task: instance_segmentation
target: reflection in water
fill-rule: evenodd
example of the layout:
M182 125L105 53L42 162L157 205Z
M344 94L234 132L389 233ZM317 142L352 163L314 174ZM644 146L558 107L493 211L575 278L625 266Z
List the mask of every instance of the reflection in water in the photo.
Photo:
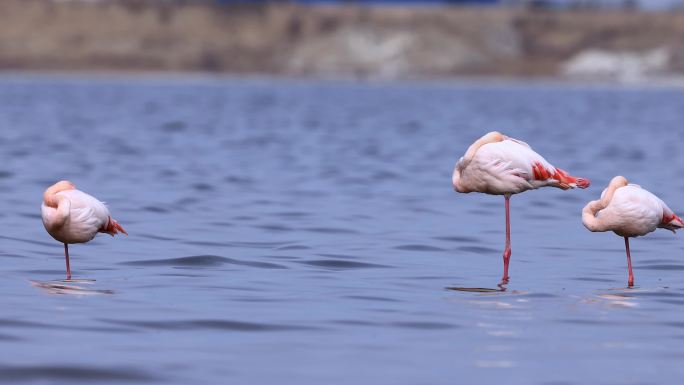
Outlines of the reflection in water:
M611 289L606 292L602 292L584 300L585 303L606 305L604 306L619 308L637 308L640 304L639 297L644 296L658 297L661 296L669 296L665 288L648 289L640 288L617 288L615 289Z
M505 286L500 284L497 288L492 288L470 287L446 287L447 290L459 291L466 292L485 293L500 292L504 292L508 289Z
M607 305L615 307L634 307L638 306L638 302L637 302L635 297L627 294L598 294L597 297L600 301L604 301Z
M45 290L48 294L55 294L88 295L114 294L114 291L106 289L95 289L87 288L81 285L92 285L96 280L79 279L73 280L51 281L38 281L32 280L30 281L32 286Z
M497 289L492 288L470 287L447 287L446 290L470 293L477 293L477 297L461 297L456 300L468 302L467 303L476 307L483 309L493 309L504 310L523 309L523 304L529 303L529 299L525 297L531 295L527 292L518 290L508 290L505 285L499 284Z
M468 287L452 286L444 288L447 290L467 292L484 293L497 293L506 292L509 294L523 294L523 292L515 290L508 292L508 287L507 289L508 282L499 282L496 288L474 287Z
M640 306L640 303L648 299L653 303L658 302L673 305L680 305L682 302L681 298L684 296L681 293L673 291L669 287L643 288L633 287L635 288L620 288L609 290L606 292L597 294L594 298L594 302L601 302L614 307L621 307L634 308ZM586 302L593 302L589 298Z

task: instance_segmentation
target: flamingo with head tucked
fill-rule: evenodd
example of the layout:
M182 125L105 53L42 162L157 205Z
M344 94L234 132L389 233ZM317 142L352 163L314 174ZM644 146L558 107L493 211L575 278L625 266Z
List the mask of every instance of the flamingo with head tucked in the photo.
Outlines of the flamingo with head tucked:
M617 176L612 179L607 188L603 191L599 200L589 202L582 211L582 221L585 227L593 232L612 231L618 235L624 237L628 266L628 286L633 287L634 281L629 244L629 237L643 236L659 228L664 228L674 232L678 229L684 227L684 222L658 197L636 184L629 184L626 178L622 176Z
M84 243L93 239L98 232L108 233L112 236L120 232L127 235L127 233L116 220L112 219L107 208L104 203L91 196L79 190L69 181L60 181L50 187L44 192L41 210L43 223L48 233L56 240L64 243L64 247L66 263L66 272L67 280L71 280L71 274L68 248L68 244L75 243Z
M508 271L511 253L510 232L510 199L511 195L538 188L547 186L560 188L565 190L576 187L585 188L589 186L590 180L571 176L566 172L553 166L540 155L530 148L527 143L506 136L498 132L490 132L474 142L457 162L453 173L452 180L455 190L462 193L477 192L495 195L503 195L505 199L506 233L506 243L503 255L504 270L501 284L508 283L509 279Z

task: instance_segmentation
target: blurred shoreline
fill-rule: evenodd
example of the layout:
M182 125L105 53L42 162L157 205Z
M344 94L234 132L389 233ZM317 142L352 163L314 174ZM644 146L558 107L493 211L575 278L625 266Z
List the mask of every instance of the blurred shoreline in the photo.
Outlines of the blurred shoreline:
M147 2L100 2L25 0L3 0L0 4L0 72L102 73L179 74L201 75L205 73L220 75L289 78L392 80L425 80L477 78L570 80L636 83L681 81L684 74L684 12L653 13L630 10L571 10L562 11L491 7L482 8L422 6L303 6L284 4L225 6L191 3Z
M625 81L621 79L609 78L597 79L556 77L550 76L536 77L496 76L456 76L415 79L386 79L339 77L294 76L255 74L240 74L188 71L146 71L90 70L68 71L44 70L8 70L0 72L0 81L4 84L45 84L45 82L71 84L114 84L128 85L132 82L138 85L164 86L190 85L223 87L234 84L246 84L256 86L270 86L276 84L292 84L298 86L343 85L351 87L359 86L384 87L413 87L421 85L428 87L472 87L481 89L486 88L534 88L561 87L566 89L627 90L684 90L684 76L669 76Z

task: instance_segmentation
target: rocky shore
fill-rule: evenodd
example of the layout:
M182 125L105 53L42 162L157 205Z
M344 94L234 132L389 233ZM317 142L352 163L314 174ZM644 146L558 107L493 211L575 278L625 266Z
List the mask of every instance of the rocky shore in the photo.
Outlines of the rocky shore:
M413 79L476 75L566 77L633 79L684 74L684 12L648 13L633 11L558 11L503 8L421 7L302 6L283 4L229 6L176 2L4 0L0 2L0 70L52 70L69 71L92 70L123 71L207 71L232 74L263 74L283 76L350 77L390 79Z

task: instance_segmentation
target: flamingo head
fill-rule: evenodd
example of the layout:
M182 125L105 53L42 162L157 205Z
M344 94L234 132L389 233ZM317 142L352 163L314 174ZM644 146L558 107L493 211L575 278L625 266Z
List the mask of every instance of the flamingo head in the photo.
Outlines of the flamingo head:
M493 131L486 134L474 142L467 150L464 156L460 158L456 164L452 177L452 184L455 190L459 192L466 193L472 191L464 186L461 180L461 175L462 173L470 163L479 149L486 144L500 142L510 138L497 131Z
M456 164L452 176L452 184L455 191L460 192L468 192L463 187L460 182L461 177L461 173L465 168L469 162L464 159L464 157L461 157Z

